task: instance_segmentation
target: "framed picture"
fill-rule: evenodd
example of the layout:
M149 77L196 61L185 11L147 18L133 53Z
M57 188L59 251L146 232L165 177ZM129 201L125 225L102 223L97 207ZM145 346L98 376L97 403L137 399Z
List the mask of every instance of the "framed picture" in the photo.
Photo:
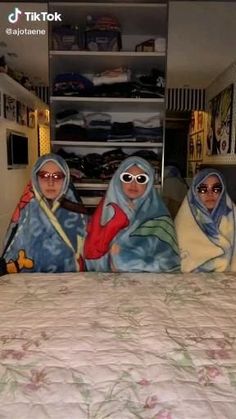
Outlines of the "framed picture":
M201 131L196 134L195 147L195 152L196 150L195 156L197 161L201 161L203 158L203 131Z
M197 114L197 130L200 131L204 129L204 113L202 111L198 111Z
M221 92L209 102L208 126L207 135L207 144L206 155L213 155L217 154L219 155L226 154L231 152L231 143L232 121L233 94L233 84L231 84Z
M189 136L188 153L188 160L190 161L194 161L195 159L196 150L195 149L195 134Z
M28 119L27 106L24 104L18 101L17 104L17 122L21 125L27 126L28 124Z
M16 121L16 111L17 113L16 99L8 95L4 94L4 117L9 120L14 121Z
M196 129L195 127L196 123L195 118L195 111L193 111L191 112L190 127L190 135L194 133Z
M28 109L28 127L31 128L35 128L35 113L33 109L29 108Z
M188 158L189 161L201 161L203 158L203 137L204 133L203 130L189 136Z
M38 124L41 125L48 125L49 123L49 111L46 109L38 109L37 115L38 117Z

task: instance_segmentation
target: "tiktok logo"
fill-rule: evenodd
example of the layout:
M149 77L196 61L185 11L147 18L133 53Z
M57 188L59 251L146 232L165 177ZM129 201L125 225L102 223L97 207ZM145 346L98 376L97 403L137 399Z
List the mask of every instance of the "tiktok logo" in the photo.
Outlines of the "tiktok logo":
M19 17L22 13L20 9L16 7L14 10L14 12L8 15L8 21L11 23L15 23L17 22Z
M15 7L14 12L9 14L8 17L8 21L11 23L16 23L18 20L20 15L24 14L26 22L45 21L62 21L61 15L57 12L52 13L44 12L34 12L32 11L22 12L19 8Z

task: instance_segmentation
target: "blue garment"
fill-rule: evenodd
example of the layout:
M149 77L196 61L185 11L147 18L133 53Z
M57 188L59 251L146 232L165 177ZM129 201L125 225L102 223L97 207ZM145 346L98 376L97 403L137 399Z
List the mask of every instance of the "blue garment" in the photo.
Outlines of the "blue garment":
M154 187L154 171L150 164L142 158L137 156L130 156L122 162L113 176L104 200L99 205L94 214L88 227L88 234L85 243L85 255L87 270L109 272L109 271L120 272L169 272L178 270L180 264L179 255L174 227L173 223L165 206ZM120 178L120 174L127 171L130 167L135 165L140 167L150 178L145 191L142 196L132 201L124 194Z
M224 179L221 173L216 170L210 169L203 169L194 178L190 189L180 208L175 220L176 231L181 254L181 268L183 272L213 272L236 271L235 236L235 212L236 208L226 191L226 187ZM197 190L198 186L205 181L210 176L216 176L222 186L222 191L214 208L210 213L199 197Z
M179 170L176 166L172 165L167 165L164 169L164 179L162 196L165 203L171 214L172 218L175 218L181 204L186 195L188 190L188 186L184 179L183 179Z
M5 241L5 246L4 257L7 263L7 268L8 272L71 272L83 270L83 239L85 234L86 220L86 215L79 212L79 205L70 181L70 174L68 165L59 155L49 154L39 158L35 164L32 171L32 182L27 186L21 199L12 217ZM65 175L64 181L60 195L51 204L42 196L38 182L37 173L44 164L50 161L56 163Z

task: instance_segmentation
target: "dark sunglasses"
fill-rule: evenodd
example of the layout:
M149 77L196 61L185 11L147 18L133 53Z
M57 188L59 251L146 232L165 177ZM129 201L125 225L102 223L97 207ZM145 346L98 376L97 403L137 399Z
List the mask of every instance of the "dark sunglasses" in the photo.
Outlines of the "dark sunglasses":
M197 187L197 190L199 194L206 194L211 192L216 195L220 194L222 192L222 188L223 189L221 184L216 184L214 185L210 188L203 184Z
M126 172L124 172L120 174L120 180L124 183L131 183L134 181L139 184L144 184L148 183L149 179L149 177L148 175L144 173L142 174L134 175L130 173Z
M65 174L61 172L57 172L51 173L44 171L39 171L37 174L37 176L41 179L45 181L48 181L49 179L55 181L59 181L64 179L65 178Z

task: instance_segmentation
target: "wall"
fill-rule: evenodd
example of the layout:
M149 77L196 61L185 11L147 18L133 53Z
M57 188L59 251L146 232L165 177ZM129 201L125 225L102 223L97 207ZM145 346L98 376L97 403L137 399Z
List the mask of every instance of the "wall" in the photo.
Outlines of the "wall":
M234 87L233 105L232 116L231 144L231 153L210 156L204 155L204 163L215 164L236 164L235 143L235 139L236 129L235 131L236 123L236 62L234 62L218 77L214 81L206 90L206 104L208 104L210 100L231 84L233 83Z
M0 253L2 250L2 244L7 227L14 209L30 176L31 167L38 155L37 128L28 128L2 118L0 118L0 187L1 191L0 208ZM9 129L26 134L29 139L29 164L26 168L9 170L7 168L7 157L6 134L6 129Z

